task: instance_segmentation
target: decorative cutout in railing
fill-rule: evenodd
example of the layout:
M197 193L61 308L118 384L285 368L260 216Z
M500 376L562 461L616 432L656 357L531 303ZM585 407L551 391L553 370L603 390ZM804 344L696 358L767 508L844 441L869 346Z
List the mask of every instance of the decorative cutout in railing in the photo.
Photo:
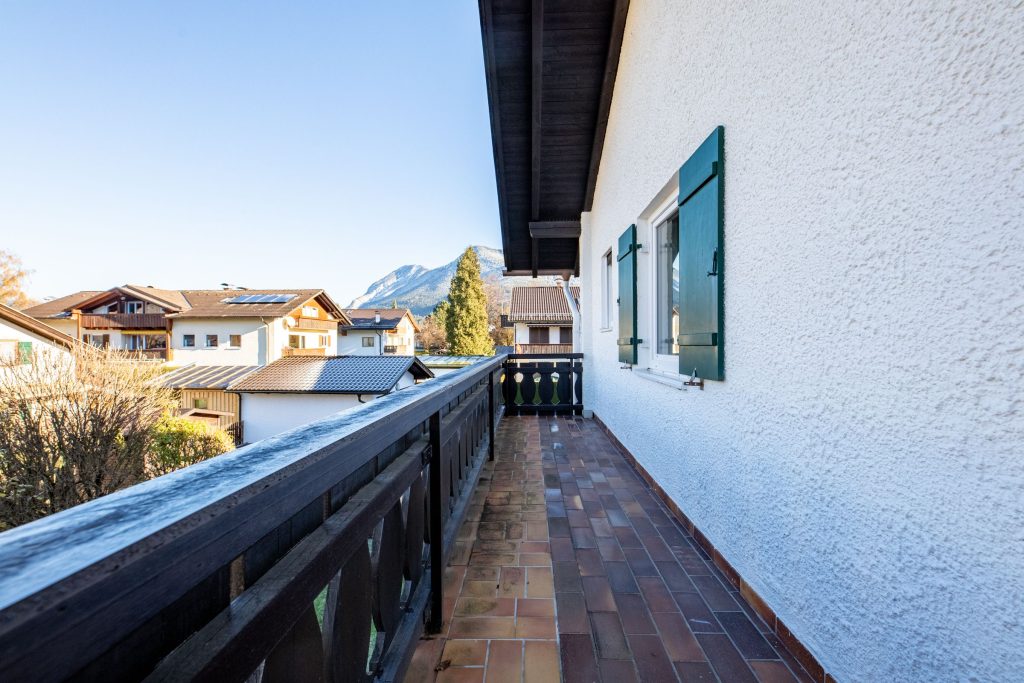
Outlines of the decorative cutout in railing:
M176 681L356 681L401 679L427 616L434 627L440 627L443 571L489 445L492 458L494 421L500 414L499 382L504 358L499 356L340 414L13 530L0 535L0 655L6 680L82 679Z
M583 354L509 354L503 381L503 395L507 414L563 413L581 414L583 407L582 362Z

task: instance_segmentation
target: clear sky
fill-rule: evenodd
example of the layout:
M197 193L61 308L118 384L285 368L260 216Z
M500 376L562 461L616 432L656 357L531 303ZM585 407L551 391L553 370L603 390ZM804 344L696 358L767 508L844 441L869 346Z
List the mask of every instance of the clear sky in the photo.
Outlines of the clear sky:
M452 259L468 244L501 246L477 6L471 0L227 2L97 2L0 1L0 248L16 253L33 272L27 290L38 298L129 283L171 288L210 288L224 281L250 287L324 287L342 306L374 280L406 262L434 267Z

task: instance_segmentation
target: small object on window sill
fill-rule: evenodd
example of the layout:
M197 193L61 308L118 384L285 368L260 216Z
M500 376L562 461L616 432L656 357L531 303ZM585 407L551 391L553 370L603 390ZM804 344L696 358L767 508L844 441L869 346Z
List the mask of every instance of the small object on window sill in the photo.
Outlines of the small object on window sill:
M694 367L693 373L689 379L683 382L684 386L695 386L703 391L704 387L704 378L697 378L697 371Z
M633 366L629 364L622 364L619 369L625 369L632 370L633 368Z

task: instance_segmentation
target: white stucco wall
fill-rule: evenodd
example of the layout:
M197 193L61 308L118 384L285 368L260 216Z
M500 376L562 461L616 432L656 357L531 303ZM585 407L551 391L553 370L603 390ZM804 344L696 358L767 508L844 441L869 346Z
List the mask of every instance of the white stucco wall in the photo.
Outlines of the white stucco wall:
M355 331L349 330L346 335L339 334L338 339L339 355L381 355L384 342L383 336L386 334L382 331ZM369 338L373 340L373 347L362 347L362 338Z
M315 420L360 405L356 395L336 394L241 394L241 417L243 424L245 442L252 443ZM363 395L364 401L372 400L375 396Z
M172 335L173 361L176 365L194 363L201 365L264 365L280 357L280 348L277 356L267 359L267 327L257 318L218 319L214 318L193 319L185 318L173 320ZM217 348L204 348L206 334L218 334L219 344ZM270 334L280 340L283 333L282 323L278 320L267 320L275 328ZM228 347L229 336L233 334L241 335L241 346L236 348ZM195 335L195 348L183 347L183 337L187 334ZM285 335L279 346L288 343Z
M792 630L840 681L1024 680L1024 286L1024 17L1018 2L807 3L771 2L708 6L653 0L631 4L592 214L585 216L582 257L586 401ZM725 125L725 381L682 392L619 368L614 329L600 333L600 258L718 124ZM640 256L641 272L654 257L649 250ZM641 323L640 337L651 337L649 319Z
M69 362L70 351L65 347L7 320L0 319L0 373L8 373L16 370L18 358L18 342L32 342L32 351L37 363L42 363L44 367L70 371L73 367Z

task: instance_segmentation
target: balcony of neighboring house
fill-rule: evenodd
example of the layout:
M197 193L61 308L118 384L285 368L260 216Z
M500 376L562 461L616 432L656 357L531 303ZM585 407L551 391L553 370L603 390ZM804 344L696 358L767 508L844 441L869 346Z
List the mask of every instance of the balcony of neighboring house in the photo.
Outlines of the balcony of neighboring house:
M303 348L286 346L282 348L282 357L305 356L327 356L327 348Z
M97 330L113 330L130 329L135 330L148 329L167 329L167 320L164 314L160 313L153 314L137 313L84 313L79 317L82 329Z
M515 344L515 352L518 354L561 354L572 353L573 347L572 343L564 344L540 344L527 343L523 344Z
M640 670L643 680L674 680L729 665L783 677L806 674L744 600L730 571L723 571L685 523L674 516L595 420L583 418L582 358L578 353L551 361L499 356L250 446L0 535L0 653L10 680L86 678L169 680L416 681L504 676L535 681ZM727 660L730 637L741 644L735 661Z

